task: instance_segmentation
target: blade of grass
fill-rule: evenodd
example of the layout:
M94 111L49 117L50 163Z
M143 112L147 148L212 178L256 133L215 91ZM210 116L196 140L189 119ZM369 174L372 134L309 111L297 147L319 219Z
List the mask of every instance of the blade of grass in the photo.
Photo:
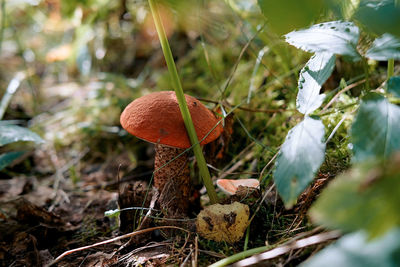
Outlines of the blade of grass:
M226 266L233 263L253 255L261 253L266 251L272 248L272 246L264 246L256 248L255 248L238 253L231 256L223 259L208 266L211 267L221 267Z
M167 65L168 70L170 74L171 81L174 88L179 105L182 115L193 149L198 164L199 170L211 202L213 204L218 203L218 198L209 173L204 156L202 152L190 113L186 101L172 54L165 32L158 10L157 4L155 0L148 0L155 24L156 28Z
M387 79L389 80L394 74L394 59L390 59L388 60L387 75Z
M18 72L15 76L10 82L7 88L5 93L2 98L0 104L0 120L2 119L7 108L11 100L11 99L19 87L21 83L21 82L25 77L25 76L22 72Z
M250 224L247 228L246 233L244 246L243 251L246 251L248 249L248 245L250 232Z
M265 54L269 52L270 48L266 46L260 50L257 56L255 65L250 79L250 83L247 100L247 104L249 104L253 93L255 90L256 89L254 85L255 81L255 78L263 57L264 55Z

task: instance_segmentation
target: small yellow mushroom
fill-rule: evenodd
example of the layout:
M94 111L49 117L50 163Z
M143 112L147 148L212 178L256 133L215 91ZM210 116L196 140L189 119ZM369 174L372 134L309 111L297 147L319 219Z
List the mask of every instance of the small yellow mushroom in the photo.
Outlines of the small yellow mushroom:
M215 204L207 207L198 214L196 222L197 231L202 237L219 242L224 241L232 243L239 241L243 236L249 222L249 207L246 205L235 201L234 203L225 205Z

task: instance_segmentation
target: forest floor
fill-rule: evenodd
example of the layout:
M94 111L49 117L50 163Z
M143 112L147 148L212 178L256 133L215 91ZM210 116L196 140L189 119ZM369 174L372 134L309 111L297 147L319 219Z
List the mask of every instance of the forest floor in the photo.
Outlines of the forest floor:
M127 161L126 154L114 159L110 164L85 166L77 186L64 178L64 174L70 170L69 166L87 155L82 155L58 169L59 178L54 174L41 177L37 175L28 177L22 175L12 179L0 180L0 192L1 214L0 228L2 235L0 246L1 266L44 266L53 262L56 257L71 249L91 245L118 237L131 231L119 231L119 222L132 225L125 216L120 222L117 216L105 216L106 211L118 209L118 199L139 197L132 203L139 203L144 199L133 189L147 184L144 178L150 178L149 170L123 176L118 184L118 164L120 168ZM195 228L174 223L170 225L180 225L191 232L177 231L172 238L163 227L169 223L160 223L160 218L155 218L147 227L162 226L148 234L141 234L126 246L131 237L103 245L84 249L67 256L58 261L57 266L126 266L142 264L149 266L172 265L197 262L199 266L204 266L243 250L244 240L234 244L220 243L204 239L196 234ZM323 229L315 228L309 224L306 213L313 200L332 176L320 173L313 185L301 196L298 204L292 210L285 210L274 189L266 190L268 195L257 192L248 202L251 208L251 216L255 215L250 228L248 248L266 246L266 241L277 246L320 233ZM270 264L277 265L293 266L304 260L311 254L316 252L327 243L320 244L295 250L273 260ZM47 162L35 153L32 157L36 159L36 168L40 170L40 164L45 170ZM135 211L124 211L130 214L130 219L135 218ZM56 190L54 183L55 179L59 185ZM241 196L241 201L245 200L246 196Z

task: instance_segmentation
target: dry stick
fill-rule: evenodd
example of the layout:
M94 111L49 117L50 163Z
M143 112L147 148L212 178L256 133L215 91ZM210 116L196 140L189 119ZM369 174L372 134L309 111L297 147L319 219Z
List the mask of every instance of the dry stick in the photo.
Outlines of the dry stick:
M269 231L268 232L266 236L266 240L270 239L269 238L269 233L270 233L272 229L274 229L275 225L275 218L278 216L272 216L272 219L270 228L271 230ZM275 197L274 201L273 210L272 214L275 215L276 213L278 197L278 194L275 190ZM268 244L267 241L266 243Z
M250 219L249 222L249 226L253 220L260 209L266 198L270 192L274 189L275 185L275 183L274 182L268 190L264 192L263 196L256 209L254 213ZM261 182L263 174L266 169L276 158L279 152L279 149L275 154L262 170L259 177L259 181Z
M292 244L285 245L251 257L238 262L232 265L238 267L242 267L251 265L260 262L264 260L268 260L287 253L294 249L298 249L328 241L332 239L335 239L341 236L341 232L337 231L328 232L319 234L299 240Z
M289 111L293 112L296 110L292 109L257 109L239 106L236 108L242 110L252 112L268 113L268 114L272 113L276 113ZM200 101L216 104L221 104L221 102L204 98L199 98L195 97ZM224 104L224 106L232 107L232 103L231 105L227 100L224 100L222 104Z
M189 240L189 236L188 235L185 239L185 241L183 245L180 249L176 249L178 253L178 255L180 254L184 254L184 251L187 244ZM191 251L193 250L191 249L190 249ZM173 248L174 250L174 247Z
M169 245L169 242L162 242L158 243L154 243L156 244L149 243L144 246L137 248L122 256L118 259L118 262L123 262L123 261L128 259L133 255L147 249L161 247L161 246L165 246L165 247Z
M288 243L288 244L277 247L257 255L253 254L261 252L261 250L267 250L268 246L253 249L242 252L221 260L209 266L212 267L219 267L226 266L229 264L235 263L231 266L237 267L241 267L248 266L261 262L261 261L271 259L287 253L294 249L298 249L317 244L325 242L340 237L341 233L338 231L330 231L332 232L327 232L308 237L297 241ZM240 261L237 261L251 255L254 255L250 257Z
M366 78L355 83L349 85L345 87L336 94L328 103L322 110L322 111L326 111L340 95L353 88L361 84L366 82Z
M160 229L176 229L184 231L188 233L190 233L191 232L183 228L174 226L156 226L158 227L154 227L141 230L130 233L120 236L107 240L90 245L81 247L75 249L69 250L63 253L59 256L52 262L48 265L46 267L52 266L53 265L60 261L60 260L66 256L76 252L82 251L88 249L102 245L108 244L114 242L127 238L132 237L136 235L145 233Z
M153 209L154 211L155 202L157 201L158 197L158 193L157 191L153 194L148 211L145 216L140 225L136 230L137 231L141 230L144 227L151 216ZM125 248L129 246L133 241L133 235L130 240L119 248L118 251L120 251Z
M221 171L221 173L227 172L237 161L239 159L243 157L244 157L245 153L249 153L248 152L252 147L255 143L253 140L248 146L247 146L240 152L236 155L234 157ZM214 175L213 179L216 178Z
M237 162L231 167L225 171L222 171L220 176L217 178L222 179L223 179L229 175L233 174L236 170L246 162L252 158L254 154L251 150L245 157L241 159Z
M265 191L261 201L260 202L251 218L250 218L249 222L249 226L250 224L255 217L258 212L260 209L262 205L262 204L265 200L269 193L274 189L275 185L274 183L267 191Z
M253 175L258 174L258 172L249 172L251 171L247 172L243 171L244 172L228 172L229 170L228 168L228 171L224 171L221 169L219 169L215 167L210 164L207 164L207 166L211 169L220 173L221 175L227 173L225 174L234 175L242 174ZM214 179L214 176L213 177Z
M291 238L291 239L279 244L280 245L287 245L296 242L296 241L306 237L309 236L313 235L319 233L317 232L322 233L324 229L324 228L320 226L317 226L317 227L306 232L302 232Z
M270 188L266 191L264 192L263 196L256 209L254 213L250 219L249 221L249 225L255 217L258 212L260 209L262 205L262 204L265 200L269 193L274 189L275 185L275 183L273 183ZM266 169L276 158L279 152L279 149L275 154L262 170L259 177L259 181L261 182L262 180L263 174Z
M259 181L261 182L263 178L263 174L265 171L269 166L274 161L278 155L280 150L280 145L278 148L278 152L276 152L274 156L271 159L264 167L260 173L259 177Z
M187 262L188 262L189 259L193 252L193 249L191 248L189 253L185 258L181 265L179 266L181 267L185 267Z
M295 218L293 220L289 227L284 231L283 231L282 235L285 235L291 232L296 231L302 222L302 218L297 214ZM298 223L296 224L298 225L293 225L297 222L295 221L300 217L300 219ZM280 235L279 233L278 235Z
M287 112L294 112L297 110L293 109L256 109L244 107L239 107L237 108L245 111L254 112L268 113L268 114L272 113Z
M192 267L197 267L198 259L198 250L199 252L198 245L198 237L196 234L195 239L195 248L194 261L192 265Z
M341 125L345 120L347 117L345 114L343 117L335 127L332 131L331 133L327 139L325 143L326 145L329 142L336 132Z

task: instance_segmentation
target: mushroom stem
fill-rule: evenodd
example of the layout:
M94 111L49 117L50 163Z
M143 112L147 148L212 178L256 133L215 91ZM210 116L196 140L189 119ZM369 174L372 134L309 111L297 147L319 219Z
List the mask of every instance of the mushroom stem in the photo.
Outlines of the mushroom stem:
M159 190L160 194L159 202L162 209L169 213L180 214L180 215L187 214L189 203L188 201L190 193L190 172L188 162L188 157L187 153L184 153L185 149L175 148L170 147L158 144L155 144L155 159L154 186Z

